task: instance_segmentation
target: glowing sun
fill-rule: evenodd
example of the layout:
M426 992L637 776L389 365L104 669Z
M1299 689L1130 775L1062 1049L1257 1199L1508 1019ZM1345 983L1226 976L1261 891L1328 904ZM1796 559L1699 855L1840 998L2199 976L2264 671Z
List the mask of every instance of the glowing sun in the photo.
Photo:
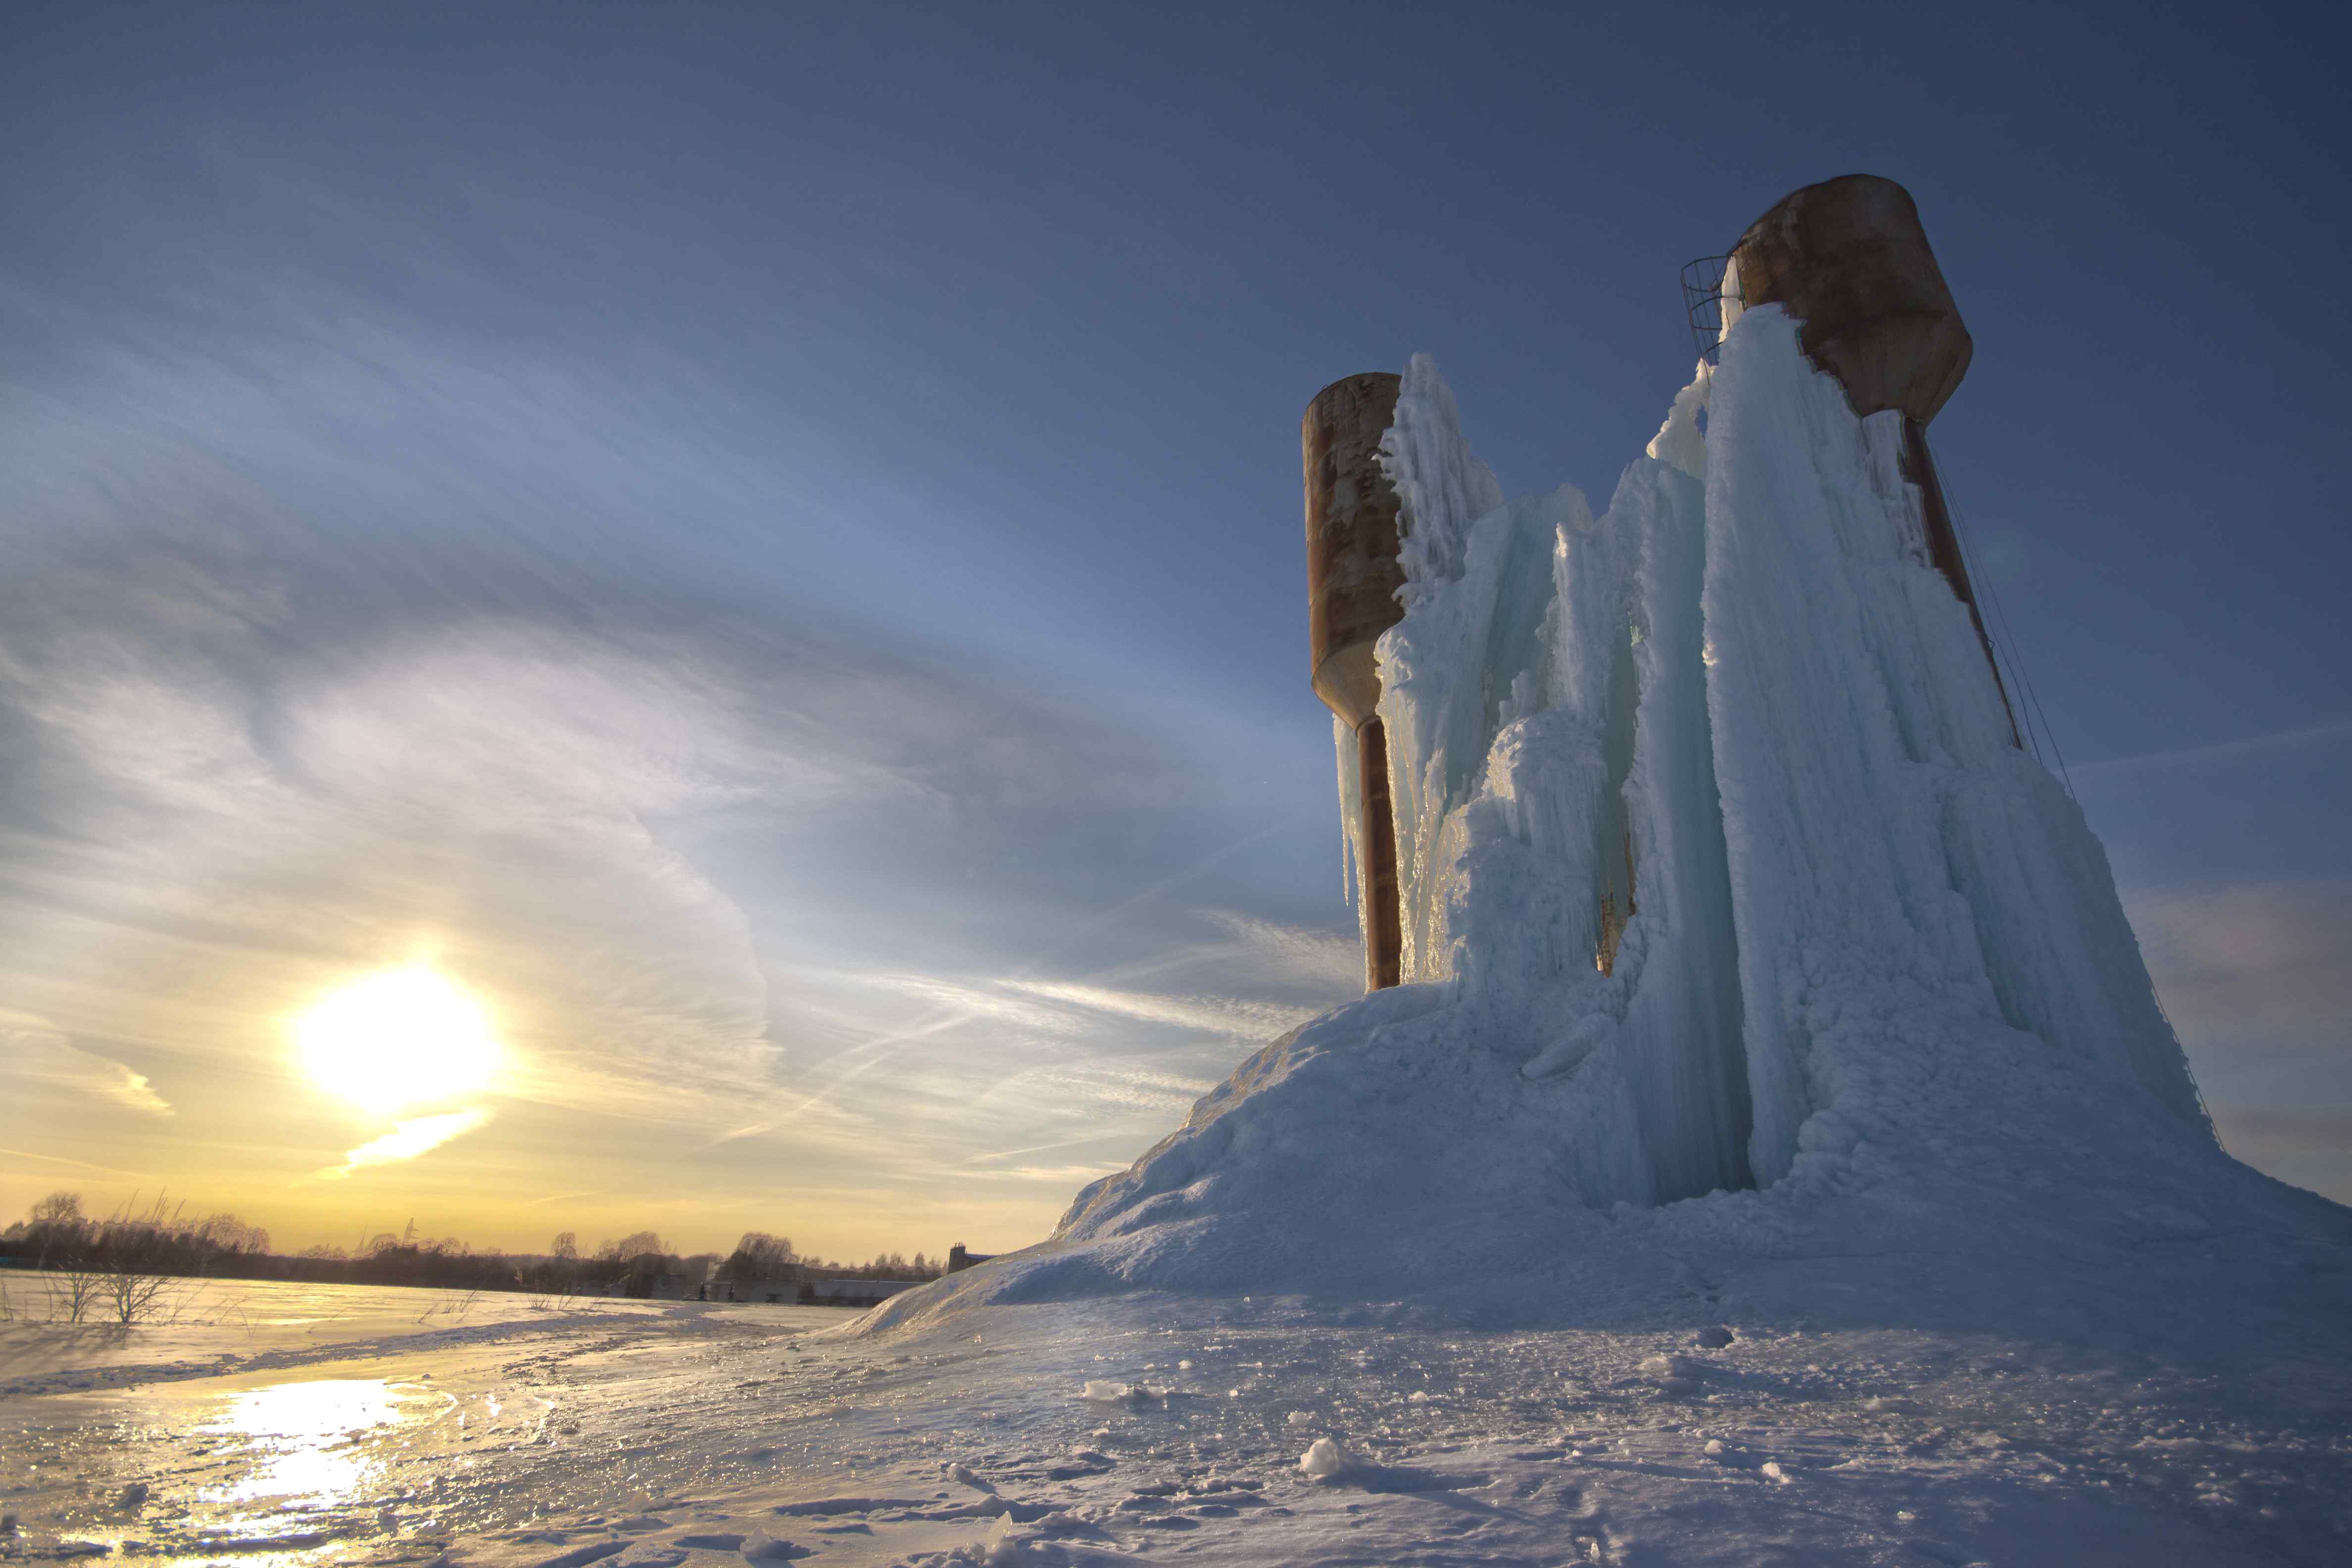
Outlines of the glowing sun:
M428 969L410 968L377 973L332 993L302 1016L295 1027L303 1065L320 1086L371 1110L382 1112L454 1098L484 1087L499 1066L500 1052L483 1010L461 990Z

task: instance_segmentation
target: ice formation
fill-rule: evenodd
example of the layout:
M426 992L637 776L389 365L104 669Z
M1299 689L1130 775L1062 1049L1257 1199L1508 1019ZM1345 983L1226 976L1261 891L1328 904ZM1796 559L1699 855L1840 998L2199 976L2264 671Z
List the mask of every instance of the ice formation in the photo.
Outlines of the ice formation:
M1407 519L1405 615L1379 646L1403 904L1405 984L1337 1010L1257 1053L1134 1167L1081 1192L1051 1243L893 1305L879 1321L912 1320L957 1297L1003 1301L1141 1286L1519 1303L1508 1315L1539 1317L1779 1253L1904 1237L1960 1256L2031 1229L2084 1258L2146 1224L2221 1225L2215 1205L2318 1212L2221 1154L2094 837L2074 804L2013 735L1968 611L1927 559L1919 495L1899 471L1900 414L1856 418L1838 384L1805 361L1790 318L1769 305L1741 313L1598 518L1574 489L1510 501L1463 438L1453 397L1426 357L1410 365L1384 452ZM1342 805L1359 799L1346 731L1339 731Z

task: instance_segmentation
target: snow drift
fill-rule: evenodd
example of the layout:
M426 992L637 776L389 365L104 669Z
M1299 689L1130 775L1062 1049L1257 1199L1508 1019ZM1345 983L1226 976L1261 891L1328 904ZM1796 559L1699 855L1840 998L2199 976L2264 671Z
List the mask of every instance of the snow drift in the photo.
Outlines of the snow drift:
M1761 1291L1790 1259L1902 1258L1904 1310L1969 1315L1985 1269L2080 1310L2084 1289L2145 1298L2166 1269L2231 1269L2247 1289L2305 1289L2310 1241L2342 1251L2347 1211L2262 1177L2221 1155L2120 906L2103 851L2071 798L2019 748L1967 610L1928 561L1919 495L1899 472L1900 414L1856 418L1836 382L1810 366L1782 310L1746 310L1597 518L1575 489L1510 501L1462 437L1453 397L1425 357L1410 365L1385 453L1407 517L1405 615L1379 647L1403 899L1404 984L1334 1011L1257 1053L1134 1167L1083 1190L1049 1243L892 1302L877 1327L967 1305L1147 1288L1402 1300L1490 1318L1563 1321L1664 1300ZM1352 739L1339 730L1340 800L1354 803ZM1853 1284L1857 1310L1881 1312L1893 1297Z

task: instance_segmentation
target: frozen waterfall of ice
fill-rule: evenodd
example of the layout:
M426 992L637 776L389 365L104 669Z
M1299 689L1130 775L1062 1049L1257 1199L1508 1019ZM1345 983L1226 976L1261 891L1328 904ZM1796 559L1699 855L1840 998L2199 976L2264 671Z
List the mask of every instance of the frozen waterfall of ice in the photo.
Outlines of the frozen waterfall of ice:
M1927 558L1919 496L1898 471L1899 414L1856 418L1837 383L1808 363L1784 311L1746 310L1597 518L1575 489L1509 501L1462 437L1453 397L1426 357L1412 361L1384 449L1407 519L1405 615L1379 647L1403 896L1404 984L1338 1009L1257 1053L1137 1164L1081 1192L1051 1243L895 1302L877 1321L913 1321L962 1299L1007 1301L1140 1287L1412 1299L1541 1319L1822 1249L1909 1248L1956 1260L2047 1249L2061 1268L2131 1257L2145 1235L2317 1225L2343 1229L2342 1212L2221 1156L2120 906L2104 853L2069 795L2018 747L1968 611ZM1955 1311L1969 1289L1964 1265L1937 1289ZM1340 731L1341 800L1357 760Z

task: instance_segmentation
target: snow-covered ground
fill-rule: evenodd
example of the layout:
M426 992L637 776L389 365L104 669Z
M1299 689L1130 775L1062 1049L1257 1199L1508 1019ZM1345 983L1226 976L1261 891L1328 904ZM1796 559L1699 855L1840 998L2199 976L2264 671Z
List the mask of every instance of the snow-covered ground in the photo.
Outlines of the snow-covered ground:
M1154 1296L982 1309L929 1330L859 1334L820 1308L553 1303L436 1292L212 1285L212 1321L100 1337L46 1325L9 1324L0 1380L0 1504L18 1521L0 1552L32 1562L100 1553L193 1563L578 1564L1011 1563L2089 1564L2342 1563L2352 1552L2340 1500L2352 1492L2342 1346L2315 1339L2301 1360L2199 1363L2052 1337L1743 1321L1736 1302L1687 1301L1683 1324L1470 1332L1382 1305L1339 1314L1293 1300ZM1327 1437L1340 1452L1338 1474L1314 1478L1298 1462Z

